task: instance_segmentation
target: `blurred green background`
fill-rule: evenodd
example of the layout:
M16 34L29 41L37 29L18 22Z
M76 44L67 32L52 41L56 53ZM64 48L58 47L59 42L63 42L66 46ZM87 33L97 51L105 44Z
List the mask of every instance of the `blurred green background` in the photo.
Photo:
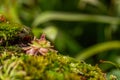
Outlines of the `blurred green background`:
M109 61L110 61L119 65L120 65L120 40L119 42L120 36L120 0L0 0L0 13L3 14L9 19L14 22L20 23L25 25L31 27L34 34L38 38L40 37L41 33L46 33L47 38L55 45L55 47L61 54L68 55L77 59L82 59L91 64L94 65L98 64L99 67L105 72L112 73L119 76L120 78L120 72L116 67L111 64L104 63L100 63L100 60Z

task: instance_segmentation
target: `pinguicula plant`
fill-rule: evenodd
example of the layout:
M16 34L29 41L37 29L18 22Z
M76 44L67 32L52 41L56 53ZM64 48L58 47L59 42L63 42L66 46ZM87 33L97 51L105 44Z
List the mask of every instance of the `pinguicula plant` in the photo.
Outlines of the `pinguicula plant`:
M25 47L23 47L23 49L27 54L32 55L40 55L38 54L42 55L45 55L49 52L58 52L52 48L54 47L50 45L52 44L47 40L46 41L45 34L42 34L40 38L41 39L38 39L34 38L31 42L30 44L29 42L29 46Z

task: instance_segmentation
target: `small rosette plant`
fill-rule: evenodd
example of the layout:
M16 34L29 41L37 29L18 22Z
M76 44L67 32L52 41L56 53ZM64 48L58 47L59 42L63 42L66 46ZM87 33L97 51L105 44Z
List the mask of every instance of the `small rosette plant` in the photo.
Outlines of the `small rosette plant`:
M45 56L48 52L53 52L57 53L57 51L53 49L53 45L52 47L51 44L47 39L46 41L45 34L42 34L40 38L40 39L35 38L31 41L32 42L28 44L30 45L26 47L23 47L23 49L27 54L32 55L41 55Z

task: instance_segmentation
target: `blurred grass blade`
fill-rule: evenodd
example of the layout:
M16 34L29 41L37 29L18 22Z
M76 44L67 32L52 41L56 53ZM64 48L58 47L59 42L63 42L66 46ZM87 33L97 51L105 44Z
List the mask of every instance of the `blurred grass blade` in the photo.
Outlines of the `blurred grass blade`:
M48 21L54 20L67 21L79 21L94 22L104 23L111 24L120 24L120 19L116 17L105 16L99 15L95 15L81 14L66 13L62 12L45 12L47 13L43 13L39 15L38 14L38 18L37 16L33 22L32 26L37 26Z
M100 60L101 63L105 63L110 64L114 66L118 69L120 70L120 64L119 64L109 61Z
M111 41L109 42L101 43L93 46L89 48L84 50L85 51L78 53L80 54L76 56L76 59L83 60L84 60L94 55L107 50L116 49L120 49L120 41Z

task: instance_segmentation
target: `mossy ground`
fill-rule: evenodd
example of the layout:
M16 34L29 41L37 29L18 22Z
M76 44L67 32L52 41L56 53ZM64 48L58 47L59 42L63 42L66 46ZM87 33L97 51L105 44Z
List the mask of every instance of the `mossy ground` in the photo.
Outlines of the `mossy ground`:
M78 61L70 57L61 55L59 54L48 52L49 53L45 56L40 55L38 56L31 56L24 53L13 51L15 52L11 51L10 52L11 48L9 48L9 50L2 53L1 52L0 65L0 80L107 80L105 79L105 75L106 74L102 73L101 69L96 66L91 66L90 64L86 64L86 63L82 61Z
M86 63L82 61L78 61L70 57L61 55L53 50L51 51L47 50L47 54L46 52L45 55L38 54L40 55L34 55L30 56L30 55L25 53L22 49L20 45L27 45L27 44L33 37L32 32L27 27L20 25L12 23L0 23L0 80L106 80L105 75L98 66L91 66L90 64L86 64ZM42 48L42 50L45 50L49 48L47 48ZM37 41L39 42L41 40L34 40ZM40 47L39 49L41 49L41 45ZM44 40L43 43L45 42ZM33 50L32 48L31 50ZM41 52L40 50L39 52ZM25 42L27 43L24 43ZM39 44L40 45L42 44Z

